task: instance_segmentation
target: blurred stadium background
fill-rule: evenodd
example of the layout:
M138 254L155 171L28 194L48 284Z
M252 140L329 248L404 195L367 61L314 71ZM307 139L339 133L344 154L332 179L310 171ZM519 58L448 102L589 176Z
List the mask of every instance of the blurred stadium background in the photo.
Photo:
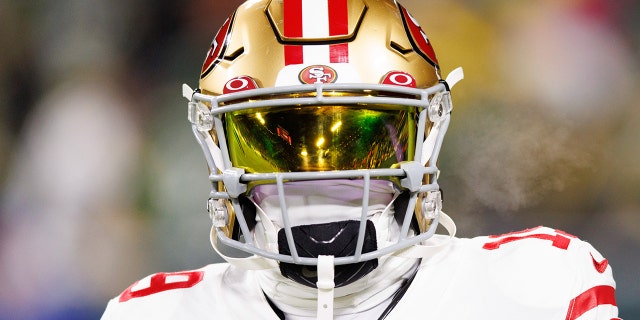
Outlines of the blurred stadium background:
M65 0L61 1L5 0L0 1L0 260L0 319L98 319L108 299L118 294L132 282L152 272L191 269L219 261L208 244L209 221L204 209L208 190L205 163L186 120L186 102L181 96L181 83L197 86L198 72L213 35L240 1ZM443 149L441 182L445 196L445 209L458 223L460 236L494 234L541 225L556 227L588 240L610 260L618 284L617 299L623 319L640 319L640 108L640 3L632 0L428 0L403 0L403 4L415 15L436 49L444 75L459 65L465 68L466 79L455 87L453 120Z

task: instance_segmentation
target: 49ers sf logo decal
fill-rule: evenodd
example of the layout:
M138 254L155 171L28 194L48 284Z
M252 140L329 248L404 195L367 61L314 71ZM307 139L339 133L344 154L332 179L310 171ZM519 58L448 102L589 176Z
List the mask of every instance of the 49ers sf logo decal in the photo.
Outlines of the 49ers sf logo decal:
M322 65L314 65L304 68L299 74L299 79L302 83L306 84L321 83L334 83L337 79L337 72L332 68L328 66Z
M415 19L409 13L406 9L398 4L402 17L405 29L410 37L409 39L413 47L419 55L423 57L426 61L438 69L438 61L434 50L429 40L424 32Z
M223 59L228 43L235 14L232 14L218 31L211 44L210 48L207 53L206 57L201 70L201 78L203 78L210 73L217 64Z

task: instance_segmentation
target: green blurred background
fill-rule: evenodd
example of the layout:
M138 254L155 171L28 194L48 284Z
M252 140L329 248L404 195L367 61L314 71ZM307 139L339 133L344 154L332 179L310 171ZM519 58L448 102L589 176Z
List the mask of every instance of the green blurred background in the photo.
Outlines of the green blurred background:
M209 189L204 159L186 120L186 102L181 96L181 83L195 87L204 56L215 32L240 1L63 0L59 1L0 0L0 319L98 319L107 301L136 280L152 272L191 269L220 260L208 245L209 220L204 208ZM541 225L562 229L589 241L610 260L618 284L617 297L622 318L640 319L640 150L640 2L629 0L448 0L404 0L404 4L420 22L435 48L445 75L457 66L464 66L466 78L454 88L454 116L442 151L440 183L444 190L445 209L457 222L460 236L495 234Z

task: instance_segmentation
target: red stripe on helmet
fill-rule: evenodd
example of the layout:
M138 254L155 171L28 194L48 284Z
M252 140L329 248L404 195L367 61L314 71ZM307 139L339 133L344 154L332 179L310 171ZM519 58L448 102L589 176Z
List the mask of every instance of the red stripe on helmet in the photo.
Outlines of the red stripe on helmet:
M348 10L347 0L328 0L329 24L329 36L347 35L349 31ZM349 52L347 43L342 43L340 44L336 44L330 45L330 63L345 63L349 62Z
M329 35L331 36L344 35L348 34L349 29L348 20L348 8L346 0L328 0L329 24Z
M302 37L303 33L302 22L302 0L284 0L284 37Z
M349 61L349 56L348 43L339 43L341 44L336 44L330 45L329 49L330 51L330 63L348 63Z
M299 45L284 45L285 65L300 64L304 63L303 62L303 46Z
M284 37L302 37L303 33L302 22L302 0L284 0ZM303 48L299 45L284 45L284 51L285 65L298 64L303 63Z

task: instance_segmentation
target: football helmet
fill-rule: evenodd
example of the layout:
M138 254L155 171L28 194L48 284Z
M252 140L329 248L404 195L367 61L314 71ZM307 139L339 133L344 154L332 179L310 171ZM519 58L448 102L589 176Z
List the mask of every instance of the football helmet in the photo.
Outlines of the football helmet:
M435 53L426 35L406 9L394 1L350 0L252 0L243 4L225 22L213 39L201 70L199 84L195 91L183 85L183 94L188 100L188 119L206 157L213 189L208 200L208 210L213 221L212 241L216 250L221 244L249 253L251 257L240 258L223 255L226 260L250 268L280 267L284 276L309 286L316 286L316 276L307 276L304 269L317 267L321 256L330 256L335 270L335 286L347 285L376 268L378 258L385 255L405 253L434 234L437 224L448 218L441 211L441 201L436 163L452 110L450 87L462 77L461 68L443 81ZM317 193L321 204L357 194L357 211L346 216L325 215L323 209L310 212L302 205L294 209L295 195ZM386 231L372 221L372 205L387 213L392 206L396 230L391 240L381 243L377 237ZM276 214L266 208L266 198L275 199Z

